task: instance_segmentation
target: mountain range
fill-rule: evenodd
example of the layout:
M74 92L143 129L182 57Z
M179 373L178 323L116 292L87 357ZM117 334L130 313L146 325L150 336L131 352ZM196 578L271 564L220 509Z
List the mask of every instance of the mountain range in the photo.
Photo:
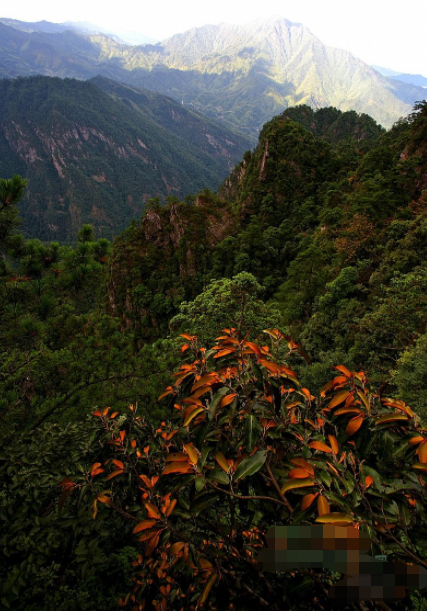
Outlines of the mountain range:
M163 93L182 103L249 135L254 143L262 124L291 105L307 104L314 108L329 106L369 114L385 127L389 127L397 120L411 111L414 102L426 96L423 88L386 77L345 51L326 46L303 25L289 22L285 18L257 21L245 26L208 25L175 35L160 43L131 47L103 34L90 34L68 30L60 32L25 31L22 22L6 25L0 22L0 76L12 77L36 74L87 79L100 75L134 86Z
M411 84L420 87L427 88L427 78L420 74L416 74L404 73L393 70L388 68L384 68L379 66L373 65L372 67L381 74L389 78Z
M83 223L92 223L98 236L111 237L126 227L132 219L140 216L148 199L158 197L164 200L169 195L181 198L207 187L216 189L250 146L248 139L160 94L139 90L98 77L91 82L38 76L24 78L0 80L0 176L9 177L18 172L29 181L22 207L25 234L47 240L71 241Z
M89 35L104 34L123 44L138 45L157 43L157 40L143 34L137 32L116 30L112 32L104 28L89 22L75 22L69 21L61 23L54 23L43 20L38 22L23 22L15 19L1 18L0 23L25 32L34 32L61 33L65 31L72 31L83 34Z

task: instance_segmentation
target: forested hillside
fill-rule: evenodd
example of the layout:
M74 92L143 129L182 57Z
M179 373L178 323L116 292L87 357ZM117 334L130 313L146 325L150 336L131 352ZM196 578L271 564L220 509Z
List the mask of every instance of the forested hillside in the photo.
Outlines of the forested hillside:
M270 526L321 523L359 528L371 536L370 556L386 555L389 562L427 566L427 104L421 101L410 116L386 132L368 116L326 108L315 111L306 106L289 109L263 126L257 147L247 153L216 193L207 189L188 199L149 200L144 214L112 242L97 238L88 224L80 229L76 246L28 240L19 234L19 208L27 188L21 177L0 180L0 479L0 601L5 609L112 610L116 608L174 610L218 609L333 609L328 591L343 575L311 568L280 573L261 571L255 560ZM413 611L425 609L425 589L414 585L385 601L372 597L342 602L341 609ZM126 98L137 104L141 94L128 92Z
M127 227L133 218L139 218L148 199L157 196L163 200L169 195L184 197L204 187L216 188L250 145L249 140L162 95L123 86L101 77L89 82L40 76L0 81L0 176L11 176L15 171L27 179L27 187L21 210L24 221L23 230L28 237L73 242L82 223L92 223L97 237L111 238Z

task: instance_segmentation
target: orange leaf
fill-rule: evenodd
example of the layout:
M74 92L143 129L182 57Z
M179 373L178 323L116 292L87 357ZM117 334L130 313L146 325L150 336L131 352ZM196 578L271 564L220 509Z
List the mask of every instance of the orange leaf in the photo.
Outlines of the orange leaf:
M324 443L322 442L317 441L313 441L308 444L310 448L324 452L329 453L333 453L332 448L331 448Z
M169 550L169 555L171 556L179 554L185 546L186 544L183 542L177 542L172 545Z
M177 500L175 499L173 500L172 500L170 504L165 513L166 517L169 517L173 511L177 503Z
M148 530L144 533L138 538L138 542L142 542L147 541L156 535L157 532L156 529L151 529L153 530Z
M162 529L153 537L148 541L145 552L145 556L148 556L157 546L159 542L160 533L165 529Z
M280 373L281 368L280 367L277 363L271 361L265 360L261 360L258 362L262 365L272 373L276 374Z
M427 464L425 463L417 463L413 465L412 464L412 468L422 471L427 474Z
M173 462L169 464L168 464L162 473L162 475L173 473L182 473L180 474L188 473L192 473L193 469L191 465L187 463L179 462Z
M149 529L150 528L156 524L157 520L155 519L146 519L136 525L133 531L133 535L143 530Z
M247 341L243 343L245 344L244 345L249 347L255 353L259 356L260 356L261 358L262 354L260 349L255 343Z
M341 391L334 396L327 407L332 408L344 402L347 398L351 396L351 394L349 391L345 390L346 391Z
M353 377L351 373L345 366L341 365L337 366L335 366L334 369L341 372L342 373L347 377L349 378Z
M105 504L110 505L112 504L112 502L111 498L105 495L102 494L97 497L97 499L98 501Z
M192 389L192 393L203 386L208 385L210 386L213 382L217 380L218 377L216 373L211 373L201 377L199 380L194 383Z
M148 488L151 488L151 482L150 480L146 475L142 474L138 476L140 477L138 478L142 479L142 480Z
M286 482L285 483L282 487L281 490L281 494L283 494L289 490L290 490L307 486L311 486L315 485L315 482L313 478L306 478L304 479L291 479Z
M124 470L125 467L124 466L123 462L115 459L113 459L113 462L119 469Z
M334 474L338 476L339 474L337 470L330 462L326 461L326 462L329 467L333 472Z
M198 399L193 397L188 397L181 402L183 403L197 406L202 407L204 406L202 402Z
M104 471L103 470L98 468L101 467L101 463L97 462L92 465L90 473L91 475L91 477L93 477L97 474Z
M225 396L221 401L219 405L220 409L222 407L225 407L232 403L234 399L237 395L237 393L232 393L230 394Z
M110 415L110 419L114 419L119 413L117 410L116 412L114 412Z
M294 468L296 469L291 469L289 472L288 477L292 479L296 478L299 479L307 478L308 474L308 472L304 469L298 468Z
M192 421L192 420L205 411L206 410L202 407L193 406L193 407L186 411L185 414L184 423L183 421L183 426L188 426Z
M183 453L171 453L166 457L165 461L168 462L188 462L188 458L187 454Z
M319 495L321 493L317 493L315 494L309 494L303 497L303 499L301 505L301 510L305 510L311 506L314 501Z
M221 452L217 452L215 456L215 458L218 463L223 470L228 474L229 472L229 465L227 461L227 460Z
M117 470L115 471L114 471L107 477L105 481L107 481L117 476L122 474L125 471L121 470Z
M334 412L334 416L342 415L347 414L360 414L363 412L358 408L349 408L343 407Z
M234 349L225 349L218 351L214 356L215 359L221 358L221 357L229 355L236 352L236 350Z
M207 385L205 385L199 388L194 392L192 396L195 398L197 398L203 395L211 389L211 384Z
M146 504L145 502L145 507L147 510L149 519L150 518L155 518L156 520L160 520L161 516L159 511L157 507L152 503L151 502L147 502Z
M326 524L333 524L337 526L348 526L353 524L354 522L353 518L347 514L336 512L331 513L320 516L315 521Z
M291 463L305 470L313 476L314 476L314 469L312 465L304 459L302 458L294 458L290 460Z
M191 336L187 334L180 334L180 338L181 337L188 340L188 341L192 341L191 342L195 340L196 338L196 336Z
M164 392L158 397L158 401L159 401L166 396L170 394L174 394L175 392L171 386L168 386Z
M327 500L324 496L319 496L317 500L318 515L321 516L325 515L330 514L330 506Z
M213 572L207 581L203 591L199 599L197 604L197 608L199 608L203 606L217 578L217 573Z
M418 456L420 464L421 463L427 463L427 440L421 443L418 448L416 452Z
M193 444L194 443L190 443L185 445L184 446L184 451L188 456L192 464L195 465L197 464L199 457L196 449Z
M371 486L374 481L373 477L369 475L365 477L365 487L368 488Z
M186 372L174 374L172 375L176 376L175 385L175 386L179 386L183 380L190 376L191 376L195 373L192 371L186 371Z
M314 397L313 398L310 392L307 388L302 388L301 390L302 392L309 401L311 401Z
M405 415L400 413L395 413L393 414L380 416L376 421L375 424L376 426L379 425L386 423L399 422L408 422L409 418Z
M339 450L339 447L338 442L335 436L331 435L328 435L328 438L331 445L332 450L334 454L337 454Z
M358 396L361 400L368 412L370 412L370 405L368 399L364 393L363 391L358 390L357 393Z
M417 445L421 443L425 440L424 437L420 436L415 436L410 439L408 443L411 445Z
M362 424L364 419L363 415L359 415L361 416L355 416L357 417L351 419L348 424L346 430L346 436L350 436L357 432L360 428Z

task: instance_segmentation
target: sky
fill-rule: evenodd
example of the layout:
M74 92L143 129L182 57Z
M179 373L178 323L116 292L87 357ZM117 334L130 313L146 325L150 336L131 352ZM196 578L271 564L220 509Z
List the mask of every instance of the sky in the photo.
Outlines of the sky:
M401 72L427 75L427 0L413 0L406 2L399 0L254 0L205 0L121 0L117 3L106 0L55 0L16 0L6 3L0 0L0 16L27 21L47 20L58 23L66 21L87 21L116 32L125 30L139 32L158 40L163 40L174 34L207 24L229 23L243 25L256 19L277 16L306 25L323 43L349 51L367 63L392 69Z

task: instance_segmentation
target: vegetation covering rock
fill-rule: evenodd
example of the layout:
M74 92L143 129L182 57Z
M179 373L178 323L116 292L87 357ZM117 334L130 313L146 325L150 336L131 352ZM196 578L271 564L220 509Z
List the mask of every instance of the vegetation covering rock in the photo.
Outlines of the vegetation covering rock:
M75 246L26 239L18 233L18 207L25 193L25 181L18 176L0 180L0 481L0 599L2 607L15 609L110 610L120 607L143 609L259 608L328 609L327 590L341 576L314 570L286 574L260 573L253 562L272 524L345 523L368 531L373 541L371 554L387 554L389 560L426 565L427 515L426 362L426 102L419 103L411 116L385 133L368 118L326 109L314 113L305 107L286 112L264 126L258 147L246 155L216 194L206 190L184 202L151 200L141 221L132 223L114 242L95 238L91 226L82 225ZM397 611L423 610L425 592L412 592L394 606ZM367 608L384 609L383 603L370 602Z

